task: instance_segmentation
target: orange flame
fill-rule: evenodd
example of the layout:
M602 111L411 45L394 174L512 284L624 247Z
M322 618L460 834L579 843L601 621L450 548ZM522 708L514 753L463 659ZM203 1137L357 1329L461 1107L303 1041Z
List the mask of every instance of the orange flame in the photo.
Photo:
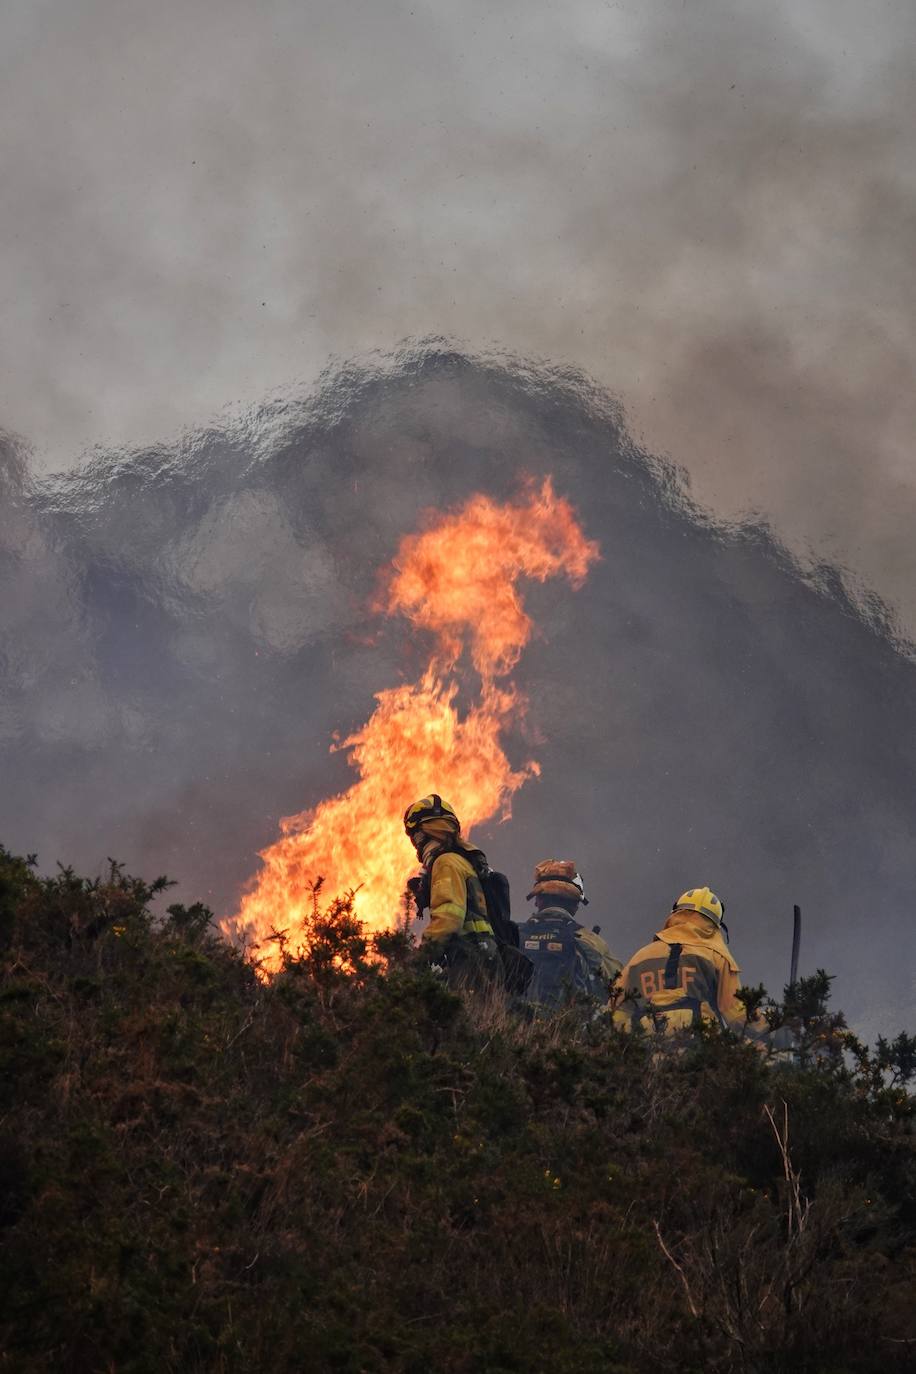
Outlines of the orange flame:
M416 798L435 791L449 799L461 816L463 832L494 816L509 817L513 793L540 768L532 761L513 771L500 741L503 728L524 714L525 702L512 684L497 683L513 669L534 628L519 599L517 584L522 576L541 581L561 573L578 587L598 554L597 545L584 537L569 502L555 495L550 478L538 489L530 488L518 502L499 505L480 494L423 532L405 537L385 578L380 610L403 613L416 628L432 631L436 641L426 670L418 682L379 691L375 710L365 726L338 745L359 777L347 791L281 822L282 837L259 855L264 864L243 895L239 911L221 924L227 935L259 945L277 930L286 930L293 945L311 908L311 886L320 875L329 896L357 887L356 912L370 929L388 929L402 918L403 892L416 860L401 827L404 810ZM467 647L481 681L479 702L462 717L456 706L457 682L446 679ZM266 970L280 962L273 948L260 950Z

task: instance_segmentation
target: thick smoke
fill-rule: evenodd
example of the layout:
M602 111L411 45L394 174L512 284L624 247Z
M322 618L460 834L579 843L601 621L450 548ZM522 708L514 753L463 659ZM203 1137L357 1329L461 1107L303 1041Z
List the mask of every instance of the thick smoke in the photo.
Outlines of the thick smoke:
M580 367L620 396L647 449L669 453L691 472L699 500L725 518L759 510L798 557L846 564L916 628L916 489L913 464L916 281L913 246L916 7L908 0L565 0L264 0L71 0L66 6L7 0L0 23L0 138L4 184L0 332L5 424L28 436L42 464L71 463L86 444L141 445L303 378L309 387L331 355L348 358L431 334Z
M512 821L479 836L521 894L534 861L562 853L578 860L594 897L590 911L623 957L649 934L681 888L709 881L726 895L736 947L748 978L778 989L786 978L792 902L801 902L806 918L803 965L838 973L837 1000L869 1031L912 1022L913 740L916 736L915 670L873 603L867 616L830 567L805 575L761 525L726 526L701 515L671 468L647 456L629 439L613 404L577 376L525 365L500 366L430 346L389 359L385 368L341 370L300 407L278 404L237 427L200 433L177 446L99 457L73 475L33 484L11 447L4 456L0 556L4 586L0 676L0 835L6 844L93 868L112 853L147 874L165 870L181 879L181 891L228 911L282 817L347 785L346 761L327 751L334 731L349 732L369 716L374 691L414 674L429 648L372 611L379 571L428 511L463 502L474 489L508 497L523 474L552 474L604 554L580 592L558 585L531 588L526 601L542 634L527 649L517 676L531 701L526 737L511 744L519 760L536 753L544 772L519 793Z

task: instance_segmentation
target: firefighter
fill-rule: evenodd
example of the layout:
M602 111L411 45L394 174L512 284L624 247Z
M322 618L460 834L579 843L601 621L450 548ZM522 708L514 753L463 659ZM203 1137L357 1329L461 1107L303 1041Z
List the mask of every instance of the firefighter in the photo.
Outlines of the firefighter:
M671 914L652 942L637 950L622 971L614 1001L614 1024L631 1031L638 1025L670 1033L700 1024L706 1018L739 1035L761 1044L768 1028L760 1015L749 1019L736 994L740 985L738 965L727 944L728 931L724 921L724 904L708 886L686 890L673 905Z
M553 1010L579 995L603 1005L607 1001L611 985L621 969L621 964L598 933L580 924L575 918L580 906L588 904L583 881L573 861L550 859L536 864L532 890L527 897L535 903L535 913L520 929L521 948L534 965L534 974L527 992L528 1001L543 1010Z
M486 859L481 850L461 837L460 823L452 806L436 793L414 802L405 812L404 826L423 867L423 876L413 890L419 911L429 908L429 922L422 934L421 949L432 966L444 968L451 984L492 985L502 981L502 966L478 869L486 869Z

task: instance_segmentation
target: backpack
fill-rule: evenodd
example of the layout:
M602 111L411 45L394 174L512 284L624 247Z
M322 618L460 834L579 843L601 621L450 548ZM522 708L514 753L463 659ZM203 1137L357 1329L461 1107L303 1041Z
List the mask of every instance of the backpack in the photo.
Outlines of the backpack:
M487 909L487 918L492 929L502 965L506 989L511 993L522 995L528 987L534 972L533 964L520 949L519 927L511 919L510 882L505 874L491 869L484 855L479 850L464 854L474 869L481 884ZM425 871L407 883L414 900L419 917L429 905L431 880L429 872Z
M510 884L506 875L490 868L485 857L479 850L466 855L480 880L487 908L487 916L493 931L503 968L506 989L511 993L525 994L534 973L534 967L531 961L520 949L519 927L511 918Z
M522 948L534 966L534 973L527 992L527 1000L547 1009L555 1009L565 1004L578 994L596 1000L606 1000L606 989L597 975L577 935L582 926L571 918L534 916L521 927Z

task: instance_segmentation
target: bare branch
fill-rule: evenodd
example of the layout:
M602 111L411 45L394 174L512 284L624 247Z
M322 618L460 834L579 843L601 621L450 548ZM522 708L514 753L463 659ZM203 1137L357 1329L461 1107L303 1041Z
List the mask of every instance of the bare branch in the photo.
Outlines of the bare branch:
M653 1219L653 1225L660 1249L680 1277L691 1313L696 1320L700 1319L700 1314L694 1302L687 1276L683 1268L668 1248L662 1236L657 1219Z

